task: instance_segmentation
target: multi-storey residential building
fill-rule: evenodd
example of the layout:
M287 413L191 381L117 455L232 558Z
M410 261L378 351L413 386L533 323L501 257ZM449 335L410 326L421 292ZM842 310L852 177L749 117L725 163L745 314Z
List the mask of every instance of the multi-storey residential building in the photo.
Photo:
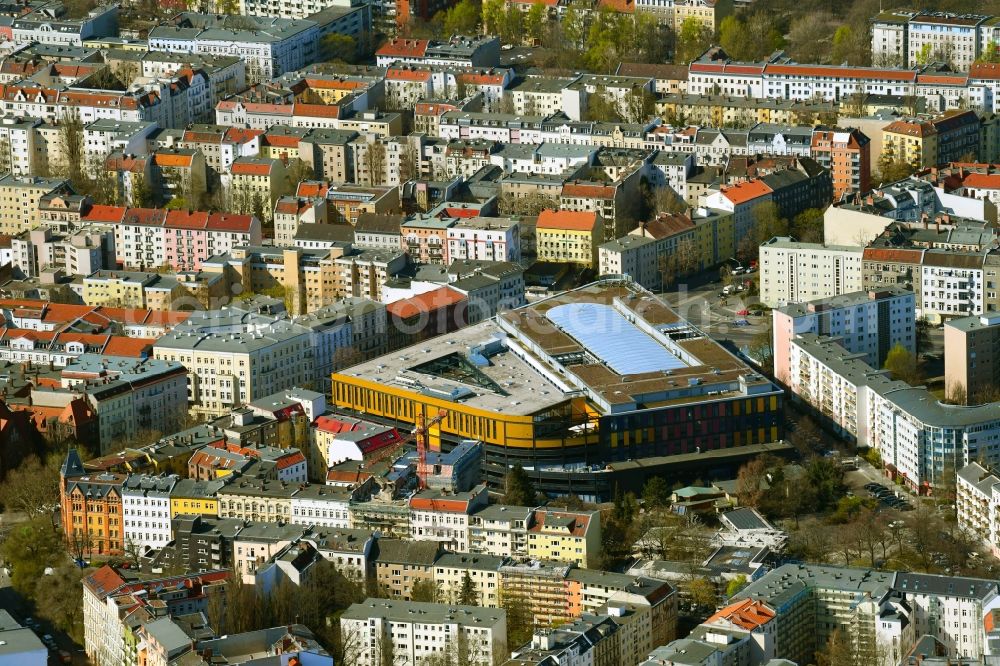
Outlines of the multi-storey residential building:
M313 469L324 471L346 460L363 460L364 456L402 441L402 437L397 429L388 426L340 415L320 415L315 421L313 428L312 457L309 463Z
M112 230L96 225L82 228L65 234L46 226L23 232L11 239L11 263L16 266L28 277L38 277L43 269L60 270L69 275L89 275L104 268L113 267L115 262L114 235Z
M40 221L39 204L42 198L57 193L68 193L68 182L64 180L43 178L33 176L17 177L10 173L0 178L0 233L15 235L38 226Z
M959 399L967 404L977 404L983 402L985 397L995 395L995 389L1000 383L1000 359L997 354L1000 349L1000 315L954 318L944 324L945 387L950 397Z
M374 482L370 480L355 489L341 489L319 484L307 484L291 496L291 523L331 528L345 529L349 527L349 506L352 500L366 498Z
M445 41L438 41L398 38L390 40L376 51L376 64L380 67L386 67L396 63L421 64L472 67L495 67L499 65L500 55L500 40L493 36L468 36L456 35Z
M392 598L410 600L414 585L419 581L434 582L434 564L442 553L441 543L433 541L414 541L409 539L379 538L377 545L377 555L373 558L375 581L379 589Z
M104 454L115 446L133 440L141 431L174 432L187 418L187 371L181 364L148 358L136 359L84 353L77 356L66 364L61 374L62 388L83 394L96 413L99 424L99 453Z
M547 209L541 212L536 223L536 249L538 260L565 263L575 263L588 267L599 267L598 248L604 237L604 228L602 216L595 212L577 212Z
M735 255L735 241L732 213L703 207L676 214L664 213L638 227L619 239L605 243L598 248L599 256L600 274L626 274L647 289L662 289L664 285L721 263Z
M231 408L295 386L309 386L313 383L312 350L310 331L287 320L242 310L200 313L196 320L161 337L154 346L154 357L179 362L189 370L188 400L194 411L220 416Z
M782 383L789 384L791 343L795 336L808 333L837 338L848 352L861 355L869 365L881 368L889 351L897 344L916 354L915 298L913 293L899 288L890 288L880 291L865 292L861 291L788 305L773 310L773 338L772 347L775 375Z
M376 666L383 661L391 643L393 658L415 663L429 655L449 654L461 644L476 663L492 663L496 657L507 653L507 637L506 612L501 609L490 609L473 606L455 606L368 598L364 603L354 604L343 613L340 620L344 635L358 636L359 649L355 659L358 666Z
M291 498L299 489L298 484L291 484L279 481L270 481L247 478L240 478L228 484L219 490L218 494L220 518L238 518L253 522L290 523L292 518Z
M453 551L469 551L469 531L470 515L488 504L488 496L485 485L479 485L468 492L455 494L432 490L420 491L409 499L410 517L410 534L412 539L423 541L434 541Z
M885 162L902 161L916 168L930 167L951 162L962 161L978 160L981 146L981 120L974 111L950 111L939 117L924 119L901 119L888 124L882 131L882 153L881 160Z
M274 245L287 247L295 245L295 238L301 224L323 224L327 219L327 203L325 199L317 198L306 199L292 196L282 196L275 204L273 212L274 234Z
M179 479L174 485L170 493L170 514L171 518L181 515L193 515L215 517L219 515L217 494L220 489L232 479L223 478L213 480Z
M762 244L759 249L761 281L761 303L771 307L775 307L860 291L862 286L862 247L797 242L789 237L775 237Z
M153 477L145 475L130 475L122 484L122 510L124 533L123 549L133 555L139 555L147 549L156 549L164 546L172 539L171 524L170 497L172 489L179 479L176 475L161 477Z
M843 195L850 193L861 193L868 192L871 186L871 166L870 139L857 129L818 129L813 133L810 156L831 172L833 187L833 201L839 201Z
M76 449L70 449L60 471L60 502L63 530L67 541L75 551L85 555L98 554L103 556L123 553L123 532L122 487L125 477L119 474L103 473L90 474L85 469Z
M118 28L118 15L119 7L115 5L96 7L82 17L71 17L61 3L51 2L33 11L27 10L11 23L11 37L15 44L21 45L35 43L50 44L58 46L82 46L84 40L117 35Z
M304 67L315 60L322 27L313 20L264 17L248 17L241 24L223 15L183 12L175 17L171 23L155 27L149 34L150 49L175 52L214 55L231 55L235 49L246 62L246 77L249 82L255 83ZM247 29L247 23L255 24L253 28Z
M228 172L233 162L240 157L252 157L258 154L260 150L262 131L229 126L202 124L195 124L185 129L178 143L180 148L195 149L201 152L212 177L217 178Z
M872 50L873 60L880 65L904 68L922 65L937 61L947 63L957 71L966 71L982 55L987 52L989 45L995 42L996 17L972 14L960 14L926 11L907 11L898 9L882 12L873 19Z
M156 615L173 616L181 614L205 612L208 608L208 599L214 594L221 594L230 573L224 570L206 570L168 577L148 576L139 577L136 571L105 566L85 576L83 580L83 612L84 644L87 656L99 666L111 666L126 663L126 645L122 619L134 612L152 618L156 608Z
M414 261L421 263L431 263L448 265L450 263L448 253L449 247L447 230L459 221L455 218L449 217L441 218L430 215L422 215L407 220L402 224L400 229L404 245L402 249L410 254Z
M959 406L942 403L924 387L914 388L903 382L891 380L833 341L808 334L792 339L790 369L788 375L792 393L813 406L844 433L857 439L859 445L875 448L896 479L916 492L928 493L970 461L979 460L992 464L1000 458L1000 414L995 403L973 407Z
M518 221L513 219L477 216L472 218L462 218L454 225L446 229L446 234L449 264L455 261L466 260L478 260L498 262L519 262L521 257L520 248L520 226Z
M261 241L261 222L254 216L222 213L192 212L185 210L166 211L161 209L123 208L114 213L122 220L115 227L115 245L119 261L126 267L143 269L169 266L175 270L198 270L206 259L218 254L223 254L240 245L259 245ZM99 211L106 216L109 211Z
M957 471L956 478L956 513L958 525L974 538L988 546L994 555L1000 548L997 542L998 499L1000 501L1000 487L994 492L994 487L1000 485L1000 479L977 462L971 462Z

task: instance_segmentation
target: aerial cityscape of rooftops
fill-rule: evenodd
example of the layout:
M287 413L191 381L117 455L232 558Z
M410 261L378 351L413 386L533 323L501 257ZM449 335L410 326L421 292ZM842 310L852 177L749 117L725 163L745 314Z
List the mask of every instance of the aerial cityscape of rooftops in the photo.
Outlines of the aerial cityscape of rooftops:
M163 0L0 0L0 666L1000 666L1000 0Z

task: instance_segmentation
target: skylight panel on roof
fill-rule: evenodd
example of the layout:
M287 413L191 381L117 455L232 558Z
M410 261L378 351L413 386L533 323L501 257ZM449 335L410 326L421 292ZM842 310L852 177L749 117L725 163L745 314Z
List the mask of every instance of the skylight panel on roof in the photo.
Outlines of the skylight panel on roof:
M590 352L620 375L637 374L672 370L687 367L685 363L674 355L664 346L630 322L612 307L597 303L565 303L546 311L546 317L575 339Z

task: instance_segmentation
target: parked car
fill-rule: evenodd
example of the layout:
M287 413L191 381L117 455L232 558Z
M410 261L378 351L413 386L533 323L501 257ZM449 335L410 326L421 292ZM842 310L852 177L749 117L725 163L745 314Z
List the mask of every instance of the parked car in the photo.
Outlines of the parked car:
M750 324L748 320L744 319L737 319L733 321L734 325L738 327L742 327L749 326Z
M738 310L736 314L742 316L746 316L750 314L748 310L747 309Z

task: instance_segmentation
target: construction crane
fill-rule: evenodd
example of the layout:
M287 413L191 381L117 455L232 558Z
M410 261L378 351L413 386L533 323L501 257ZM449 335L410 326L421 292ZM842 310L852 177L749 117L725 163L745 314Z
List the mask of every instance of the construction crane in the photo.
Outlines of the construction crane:
M379 451L373 456L365 461L365 466L371 469L374 465L395 455L404 447L411 442L416 441L418 454L418 464L417 471L419 489L426 488L426 453L428 448L427 433L432 427L441 423L448 416L448 410L440 409L437 415L427 420L422 413L417 416L415 427L410 434L395 444Z

